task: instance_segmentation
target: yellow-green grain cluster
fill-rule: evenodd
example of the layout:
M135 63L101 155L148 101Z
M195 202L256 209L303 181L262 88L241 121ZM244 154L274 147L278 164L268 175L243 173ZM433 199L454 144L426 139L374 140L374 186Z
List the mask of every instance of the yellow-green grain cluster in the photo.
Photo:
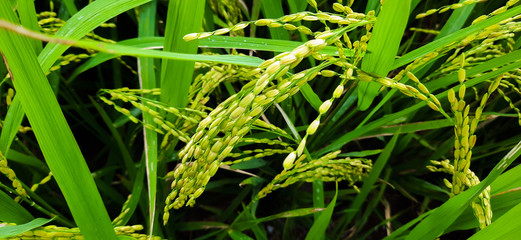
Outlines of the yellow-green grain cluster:
M327 113L331 107L335 99L339 98L343 94L345 81L351 77L353 72L353 68L349 68L346 72L346 77L342 83L336 87L332 94L331 98L323 102L320 106L318 110L319 114L311 124L307 128L304 136L301 140L296 150L287 155L287 156L283 162L283 166L286 171L292 168L295 160L303 155L306 145L308 137L315 134L320 124L321 117ZM323 70L319 73L323 76L330 77L336 75L336 73L330 70Z
M433 95L421 81L411 72L407 72L407 77L417 84L417 88L410 85L404 84L397 81L394 79L399 79L403 76L399 75L393 79L389 78L384 78L380 77L375 79L370 76L363 73L359 73L360 79L366 81L374 81L381 84L382 86L392 88L398 90L405 95L416 98L427 103L428 106L432 109L439 112L448 117L448 116L443 109L440 102L435 95Z
M306 155L304 154L294 162L293 168L284 170L279 174L273 178L272 182L265 187L258 193L257 197L262 198L271 192L281 188L283 188L298 182L312 182L316 180L319 180L327 182L336 181L347 181L351 185L361 180L364 175L365 177L372 167L371 161L366 159L336 158L341 151L336 151L325 155L323 157L309 161L306 161Z
M53 225L48 225L50 226L39 227L28 231L14 237L8 237L7 240L57 240L74 239L81 240L85 238L81 234L79 228L72 228L60 227ZM143 225L134 225L132 226L118 226L114 228L116 235L121 236L129 237L136 240L144 240L149 239L158 240L162 239L160 237L137 233L143 229Z
M184 205L193 206L196 200L203 192L206 185L212 176L216 173L224 158L230 154L235 146L250 130L252 125L271 104L282 101L299 91L299 87L316 76L319 68L307 70L289 77L285 75L290 69L295 67L302 59L321 49L327 45L326 40L322 39L313 39L300 46L293 51L280 54L260 65L261 75L257 81L251 81L242 87L241 91L225 100L209 113L207 117L200 121L194 134L183 149L178 153L182 161L174 171L174 179L171 185L172 191L165 200L164 220L165 225L169 218L169 210L179 208ZM268 87L274 80L279 82Z
M464 99L466 90L465 79L466 81L466 72L464 68L465 57L462 54L461 59L461 67L458 71L458 77L460 84L458 90L458 95L456 96L454 89L450 89L448 93L448 99L455 117L455 123L454 130L455 134L454 149L454 171L451 194L456 195L465 190L465 185L463 182L465 178L465 175L470 166L470 162L472 154L471 150L474 146L476 141L476 136L471 134L471 121L476 123L476 127L479 119L475 118L471 120L469 115L470 105L467 105Z
M232 26L242 21L242 13L240 5L241 3L237 0L212 0L208 2L213 12L217 13L224 18L224 22L229 26ZM237 36L244 36L244 32L239 30L238 30L233 33Z
M248 161L250 160L272 156L278 154L286 154L295 150L290 146L290 144L279 140L273 139L268 139L246 138L242 138L240 142L241 142L244 147L246 147L250 144L258 144L267 145L271 147L277 146L282 147L277 149L275 148L260 148L249 150L242 150L235 152L229 154L228 157L237 160L232 160L223 162L223 164L230 165Z
M311 31L309 28L302 25L298 26L293 23L301 21L313 22L316 21L327 22L337 24L340 26L351 25L358 25L362 26L375 21L374 11L366 14L354 12L347 6L342 9L344 14L337 14L322 12L315 13L309 12L301 12L284 16L277 19L260 19L255 21L241 22L230 27L216 30L217 31L198 33L193 33L183 36L184 41L189 41L197 39L201 39L209 37L213 35L222 35L239 31L241 31L253 23L256 26L264 26L272 28L283 28L289 31L297 31L303 34L310 35L320 33Z
M49 34L53 34L57 32L57 31L67 22L59 18L57 18L57 13L56 13L52 11L45 11L37 14L38 22L39 25L42 31ZM103 23L98 26L104 28L114 28L117 26L113 23ZM105 39L93 33L89 33L88 37L92 37L100 39ZM114 42L113 40L107 39L106 40L110 42Z
M0 172L6 176L11 182L14 189L17 195L21 197L25 197L28 196L26 191L23 187L21 182L17 177L13 169L12 169L8 166L8 162L5 156L0 152Z
M480 228L483 228L491 224L492 215L492 211L490 203L490 186L488 186L483 192L478 195L477 199L471 203L475 215L478 220ZM450 163L449 159L441 161L431 161L432 166L427 166L428 169L433 172L441 172L453 175L455 175L455 167ZM466 189L476 185L480 183L479 179L474 172L469 169L461 175L461 179L463 186L464 184ZM452 183L448 179L443 179L446 186L450 189L454 187Z
M495 10L489 14L487 15L482 15L475 19L472 23L473 24L483 21L491 17L499 14L504 12L517 3L520 0L509 0L505 5Z
M506 93L502 90L498 88L497 90L498 92L508 104L510 108L514 110L516 113L518 117L518 123L521 127L521 110L517 107L516 106L513 101L512 101L510 97L508 97ZM514 88L516 87L514 86L513 86ZM521 95L521 94L517 93L520 95Z
M190 122L194 125L198 122L193 116L205 116L206 113L187 108L183 109L167 106L160 102L139 96L143 94L160 95L160 89L152 89L136 90L125 88L119 89L104 89L100 90L99 98L107 104L113 106L115 110L128 117L133 123L144 123L139 119L133 115L129 109L120 106L113 101L120 100L125 103L129 103L134 107L140 110L143 114L147 114L153 116L153 120L156 125L148 124L144 124L145 128L153 130L168 137L171 135L184 142L188 141L189 137L183 129L179 129L176 124L167 120L167 114L161 114L156 110L158 109L174 116L183 121ZM104 93L110 94L110 99L109 99L102 95Z
M483 2L487 0L467 0L462 2L440 7L441 8L427 10L426 12L416 15L416 17L417 19L426 17L427 16L437 13L442 13L447 12L447 11L456 9L461 8L468 5L480 2Z
M39 186L44 184L48 182L52 179L52 172L49 172L49 174L37 183L32 185L30 189L31 189L32 192L35 192L38 188Z
M15 93L14 90L15 89L9 88L6 96L6 102L7 106L10 106L12 102L12 100L14 96Z
M222 82L249 81L254 81L260 77L260 69L249 67L242 67L230 64L224 65L215 65L207 66L202 63L196 64L196 69L203 69L206 71L196 76L190 88L189 100L190 104L188 107L192 109L203 111L209 109L206 105L210 100L210 95Z
M50 74L50 72L56 71L60 69L64 66L68 65L71 63L77 63L82 61L93 56L93 54L87 54L84 53L80 54L68 54L64 56L60 56L58 59L57 64L56 64L50 68L49 72L46 74Z
M420 32L430 34L436 35L440 33L440 31L431 29L417 28L411 28L408 30L416 32Z
M429 167L432 171L443 171L453 175L452 181L444 180L446 184L451 190L452 197L477 184L479 180L470 168L472 156L472 150L476 143L477 139L475 132L481 120L483 112L490 98L497 92L517 114L521 120L520 112L511 99L501 88L509 88L520 96L518 89L515 84L510 83L507 79L517 81L517 72L506 73L491 80L486 92L480 93L479 87L468 88L466 82L470 79L481 76L482 74L468 76L468 70L485 62L502 56L514 50L514 39L515 33L521 30L518 20L521 16L515 16L499 23L485 28L474 34L465 37L462 41L449 44L436 50L437 55L449 55L448 59L435 72L424 80L429 81L456 73L460 85L448 90L448 99L454 116L452 120L454 124L454 165L449 164L448 160L441 162L432 162L441 168ZM480 228L484 228L491 223L492 215L490 204L490 188L487 188L472 205L475 214L480 224ZM477 18L472 24L475 24L504 11L519 1L508 1L506 5L489 14ZM471 110L472 103L467 101L466 97L471 90L475 96L474 99L477 104L473 117ZM411 80L415 77L408 74Z
M129 206L128 205L131 199L132 195L130 195L132 194L128 195L127 199L123 204L122 209L120 213L117 217L113 219L112 224L115 226L119 226L123 225L123 218L127 215L130 210Z
M448 100L451 106L451 109L454 115L454 131L455 135L454 146L454 163L452 166L448 160L440 162L433 161L434 165L441 166L441 168L433 167L428 167L432 171L439 171L449 173L453 175L451 182L444 180L446 185L451 189L451 196L456 195L473 186L479 183L479 180L470 168L472 153L472 148L475 146L477 139L475 132L482 116L483 111L489 99L490 95L497 90L503 76L501 75L493 80L489 86L486 93L482 95L476 110L474 116L470 116L470 105L466 103L465 99L467 87L465 83L467 79L465 67L466 63L466 58L464 53L458 58L460 67L457 72L458 74L459 86L457 87L458 93L452 87L448 92ZM490 224L492 219L492 213L490 203L490 187L488 187L478 198L472 205L475 214L480 224L480 228L483 228Z
M294 151L294 149L290 147L289 147L285 149L273 149L265 148L250 150L243 150L239 153L232 153L227 157L238 159L236 160L223 162L223 164L230 165L248 161L255 159L263 158L271 156L278 154L286 154L290 153Z

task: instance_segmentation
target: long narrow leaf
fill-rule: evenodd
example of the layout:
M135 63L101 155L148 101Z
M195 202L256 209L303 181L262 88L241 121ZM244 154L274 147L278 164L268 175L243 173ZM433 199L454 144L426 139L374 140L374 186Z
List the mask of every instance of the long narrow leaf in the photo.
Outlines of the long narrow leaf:
M20 103L20 99L17 97L15 97L8 111L5 119L5 123L0 134L0 150L3 154L7 156L11 145L19 129L19 127L22 121L24 116L24 112L22 107Z
M306 236L306 240L320 239L324 239L325 237L326 230L329 225L335 207L338 194L338 185L337 183L337 188L335 194L333 198L327 207L326 210L323 211L318 218L314 223Z
M95 239L99 237L107 239L114 239L115 235L106 210L86 163L49 84L40 66L28 40L23 36L4 30L0 30L0 46L11 71L14 85L21 100L22 105L27 115L44 156L67 202L75 220L86 239ZM0 5L0 17L16 23L16 18L8 5Z
M143 127L145 151L145 160L148 186L149 212L149 233L154 234L154 221L156 214L157 176L158 146L158 137L156 132L150 129ZM140 9L142 10L139 21L139 29L138 33L139 37L150 37L155 35L155 23L157 7L157 1L153 0L152 2L142 6ZM138 58L138 70L140 85L142 89L149 89L156 88L156 76L154 62L156 60L149 58ZM146 124L155 125L154 121L154 117L148 114L143 114L143 119L145 126ZM141 192L141 189L135 188L138 184L142 186L140 182L135 182L135 186L133 190Z
M164 51L169 52L185 53L192 54L196 53L198 44L197 40L188 42L183 41L183 36L190 33L201 31L202 21L204 14L205 0L193 0L189 1L169 1L165 35ZM186 105L190 86L193 76L194 62L179 61L171 59L167 60L165 59L162 64L161 81L161 101L175 107L183 107Z
M391 69L399 47L407 23L409 14L409 9L411 4L410 0L387 0L383 5L380 13L377 18L377 22L374 27L371 38L367 47L368 52L363 59L361 69L366 72L372 73L379 76L386 76ZM358 87L358 106L361 111L367 110L377 95L380 85L373 82L367 82L361 81Z
M150 1L151 0L122 0L118 1L106 0L98 0L84 8L68 20L66 24L54 35L57 36L66 36L72 39L78 39L84 36L98 26L113 17L123 12ZM16 134L17 129L24 117L24 113L17 95L16 94L5 121L6 128L4 128L0 137L0 150L7 152ZM38 59L41 65L43 72L47 72L59 57L70 46L55 44L47 44L43 51L39 54Z
M18 1L17 4L17 8L19 15L21 24L25 27L34 31L39 31L40 27L39 26L35 8L35 5L33 1ZM40 53L43 48L42 43L41 41L34 39L30 39L31 44L36 54Z
M228 63L246 66L257 66L264 61L255 57L227 55L222 56L195 54L189 54L158 51L145 49L115 44L109 44L95 41L75 40L63 37L56 37L42 34L30 31L20 26L4 21L0 19L0 28L4 28L20 34L45 41L71 46L99 51L117 55L124 55L138 57L146 57L170 59L174 60L193 61L206 61L220 63Z
M349 223L353 219L355 215L361 208L363 203L366 199L381 173L390 157L390 156L398 138L400 129L394 135L393 137L384 149L384 151L380 154L367 178L365 178L364 182L359 194L355 198L353 202L350 207L353 211L349 213L347 221Z

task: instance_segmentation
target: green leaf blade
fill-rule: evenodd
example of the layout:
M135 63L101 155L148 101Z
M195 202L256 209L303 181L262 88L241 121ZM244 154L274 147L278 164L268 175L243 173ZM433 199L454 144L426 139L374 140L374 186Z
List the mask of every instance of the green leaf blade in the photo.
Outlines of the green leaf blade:
M20 98L23 108L27 115L46 161L61 189L75 220L86 239L95 239L101 237L105 239L115 239L115 234L109 219L108 215L85 160L61 110L59 105L29 42L25 37L0 29L0 45L12 74L14 86ZM8 5L0 5L0 17L16 23L16 18Z
M45 224L49 223L53 219L49 219L37 218L27 223L13 226L10 225L1 227L0 228L0 238L3 239L16 236L33 229L44 225Z
M200 32L204 15L205 4L205 0L194 0L192 1L170 1L168 7L167 24L165 32L165 36L164 51L168 52L187 53L194 54L197 52L198 42L197 40L186 42L182 38L187 34L195 32ZM188 94L193 75L194 66L194 62L171 60L164 60L162 65L161 80L161 101L175 107L185 107L187 102Z
M377 22L374 27L371 37L367 47L367 52L362 61L361 69L366 72L374 74L378 76L386 76L391 69L399 47L408 19L410 6L411 4L410 0L387 0L383 6L381 11L377 18ZM373 82L360 82L358 89L358 107L363 111L367 110L372 103L374 99L378 94L380 85Z
M305 239L307 240L320 239L324 239L325 237L326 230L329 225L335 207L338 194L338 183L337 186L336 192L333 198L327 207L320 215L317 219L312 226Z

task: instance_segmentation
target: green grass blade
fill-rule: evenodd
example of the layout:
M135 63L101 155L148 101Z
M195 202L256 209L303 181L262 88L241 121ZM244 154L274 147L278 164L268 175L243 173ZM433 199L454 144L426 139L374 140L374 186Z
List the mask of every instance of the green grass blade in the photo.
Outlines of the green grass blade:
M56 37L37 33L28 30L20 26L6 22L0 19L0 28L5 28L23 35L25 35L45 41L57 43L87 49L118 55L122 55L138 57L162 58L167 59L187 61L204 61L229 64L235 64L245 66L257 66L263 62L260 58L246 56L226 55L222 56L197 54L191 54L168 52L144 49L134 47L115 44L108 44L96 41L74 40L63 37Z
M253 0L251 10L251 18L248 20L252 21L255 21L259 19L261 8L261 0ZM254 24L251 28L250 35L250 37L255 37L256 35L256 27Z
M377 8L380 4L380 1L378 0L368 0L367 3L366 7L365 12L366 13L372 10L377 10Z
M72 39L77 39L81 38L98 26L113 17L123 12L150 1L151 0L123 0L119 1L105 0L98 0L84 8L79 12L67 21L65 25L57 32L55 36L66 36ZM7 128L4 128L0 136L0 150L7 152L13 139L16 135L17 129L24 117L24 113L17 95L16 94L5 120ZM47 72L54 63L69 46L56 44L47 44L38 57L38 59L41 65L43 72ZM22 1L26 3L31 1Z
M10 148L9 153L6 157L11 161L27 165L40 169L41 169L46 172L48 172L47 166L40 160L37 158L30 156L24 154L15 150L11 149Z
M379 154L384 150L382 149L376 149L372 150L367 150L356 152L343 153L338 155L338 157L350 157L357 158L366 157Z
M518 191L511 191L518 189L520 186L521 166L519 165L499 176L491 185L491 204L494 215L494 221L498 216L502 216L507 210L509 210L518 204L521 196ZM458 230L462 230L476 228L478 227L478 223L476 222L476 218L470 206L467 206L465 212L444 232L446 233ZM387 240L395 239L404 233L415 224L431 214L437 209L428 212L409 222L393 232L393 233L384 239ZM502 201L498 203L498 198L503 198L510 202Z
M198 44L197 40L186 42L181 38L187 34L201 31L203 16L204 16L205 0L193 0L191 1L169 1L165 33L164 51L168 52L187 53L193 54L197 52L197 48ZM175 107L185 107L187 100L190 86L193 76L194 62L179 61L173 60L164 60L162 65L161 80L161 101Z
M44 225L45 224L49 223L53 219L49 219L37 218L27 223L13 226L6 226L0 227L0 238L3 239L10 237L13 237L33 229Z
M299 135L298 131L290 118L284 110L280 105L276 103L275 105L276 107L279 111L287 125L294 137L294 138L296 141L300 141L301 139L300 135Z
M139 203L143 191L144 183L145 169L144 164L146 163L142 160L141 165L141 166L138 170L134 183L131 194L130 200L128 203L127 207L129 210L117 224L122 226L127 224L135 211Z
M313 203L313 207L316 208L323 208L325 205L324 189L323 182L320 180L315 180L312 182L313 198L312 196ZM315 213L314 216L315 221L319 221L318 220L321 215L320 213Z
M49 84L39 64L28 40L23 36L0 29L0 45L12 74L14 86L30 122L43 154L67 202L75 220L86 239L96 239L100 237L108 239L114 239L115 235L106 210L86 163ZM0 5L0 17L16 23L16 18L8 5Z
M405 224L399 228L392 232L392 234L384 238L383 240L390 240L395 239L399 237L403 234L406 233L407 230L422 220L431 214L434 210L431 210L419 216ZM399 238L402 239L404 238Z
M225 229L229 227L227 224L220 222L202 221L198 222L192 221L194 222L181 222L177 224L176 223L175 229L178 231L192 231L202 229Z
M128 150L125 145L121 136L117 130L114 126L110 118L101 105L97 103L94 99L90 98L91 102L100 115L100 116L107 126L119 149L121 153L121 157L123 158L123 161L126 171L128 171L130 180L133 181L135 176L136 172L132 158Z
M434 239L443 233L445 229L447 229L474 199L489 185L498 178L501 173L516 159L521 155L521 141L509 152L503 158L494 168L490 173L481 183L462 193L452 198L436 209L426 218L417 225L406 238L407 240L424 239Z
M361 70L380 76L386 76L392 68L408 20L410 4L410 0L387 0L383 6L381 11L377 18L377 22L374 27L371 37L367 47L367 52L362 61ZM380 85L373 82L368 82L360 81L358 88L358 106L360 110L364 111L368 109L377 95Z
M363 204L373 187L384 168L385 167L395 145L401 130L399 128L397 133L396 131L392 139L391 139L377 159L370 172L368 177L364 179L362 187L359 194L355 198L350 207L353 211L349 213L347 220L347 224L349 224Z
M8 156L8 151L22 121L24 116L23 110L18 98L15 97L10 107L4 120L5 122L0 135L0 150L4 155ZM36 16L36 12L34 2L28 1L19 1L18 10L19 15L21 24L27 28L35 31L39 31L39 27L38 22ZM29 39L30 42L36 54L38 54L43 49L41 41L34 39Z
M521 165L517 165L517 166L509 170L503 174L495 181L491 184L491 195L499 194L500 193L521 187Z
M33 1L17 1L17 9L20 19L21 24L25 27L34 31L39 31L40 27L38 23L35 6ZM38 40L34 39L29 40L36 54L39 54L43 48L42 42Z
M68 11L71 16L76 14L78 11L78 10L75 4L74 5L74 0L62 0L62 1L64 4Z
M301 88L300 90L302 94L308 103L310 103L313 108L318 111L320 106L321 106L322 102L320 98L313 90L309 84L304 84Z
M360 228L364 228L369 218L372 214L373 212L382 211L376 207L383 201L385 201L383 197L383 195L385 192L388 186L387 184L381 184L378 190L374 195L370 201L366 204L366 208L357 224ZM388 182L392 171L392 169L387 167L381 176L381 180L385 182ZM376 226L373 225L373 229L376 229L378 225L383 225L389 220L385 219ZM367 235L371 232L370 230L367 234L360 238L364 240L365 240ZM373 224L372 221L371 224Z
M24 112L20 102L19 98L15 97L11 105L8 110L2 130L0 134L0 151L7 156L11 145L17 133L22 122L24 116Z
M335 207L338 194L338 184L337 182L336 188L336 192L333 198L326 208L320 215L316 221L314 222L305 239L308 240L321 239L325 239L326 230L330 223L334 208Z
M236 231L232 229L231 228L228 232L228 236L229 235L231 239L236 240L252 240L254 239L245 234L238 231Z
M260 159L253 159L248 161L242 162L235 164L231 165L230 168L231 169L245 170L248 169L254 169L267 165L268 162L264 160L259 158Z
M143 127L144 139L146 171L147 175L149 208L149 232L150 234L154 233L154 220L156 216L157 177L158 157L158 139L157 132ZM141 6L140 10L138 36L141 37L150 37L155 35L157 1L155 0L145 5ZM140 87L143 89L151 89L156 88L156 76L154 62L155 60L151 58L138 58L138 75L140 83ZM144 124L149 124L155 126L154 117L148 114L143 114L143 118ZM136 185L141 183L135 183Z
M294 0L287 0L289 7L291 11L291 13L301 12L306 10L307 6L307 2L306 1Z
M18 203L14 201L14 200L1 190L0 191L0 221L10 223L14 223L19 224L26 223L30 221L34 218L29 212ZM0 232L2 232L2 228L0 228Z
M500 57L494 58L488 61L467 70L467 76L473 76L485 72L492 70L496 68L501 67L518 60L521 56L521 50L517 50L504 55ZM441 88L448 86L457 82L457 73L453 73L448 75L444 77L439 78L434 81L429 82L425 84L427 88L431 91L435 91Z
M16 9L15 8L17 4L17 1L19 0L9 0L10 6L11 4L12 9Z

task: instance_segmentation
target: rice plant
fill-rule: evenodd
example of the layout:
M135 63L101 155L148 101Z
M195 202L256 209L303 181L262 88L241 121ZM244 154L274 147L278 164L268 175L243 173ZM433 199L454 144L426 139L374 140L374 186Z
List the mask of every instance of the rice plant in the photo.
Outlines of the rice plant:
M517 0L486 1L352 0L208 0L32 1L10 0L0 5L0 72L1 112L0 155L0 239L438 239L515 239L521 227L519 194L521 169L513 162L521 155L520 112L521 82L521 7Z

